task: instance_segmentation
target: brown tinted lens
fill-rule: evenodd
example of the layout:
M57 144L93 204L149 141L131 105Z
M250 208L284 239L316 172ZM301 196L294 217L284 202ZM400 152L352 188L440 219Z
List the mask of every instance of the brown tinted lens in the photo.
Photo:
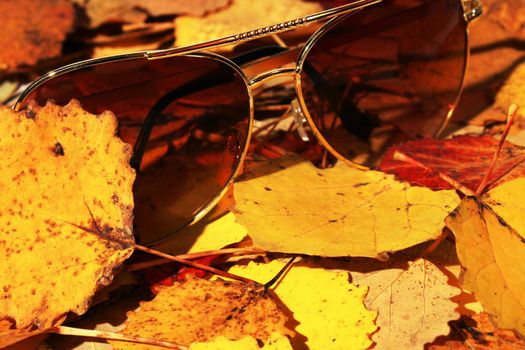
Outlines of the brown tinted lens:
M148 244L163 239L192 221L195 216L221 193L239 165L247 141L250 121L250 99L247 87L241 75L226 63L206 57L182 56L149 61L145 57L104 63L57 76L39 86L24 99L23 105L33 99L43 105L49 98L62 105L74 98L89 112L97 114L109 109L117 116L119 123L119 135L124 141L134 145L133 163L136 168L140 166L135 185L135 232L141 243Z
M453 107L461 89L466 63L466 26L460 1L456 0L385 0L379 4L345 17L320 37L306 57L300 78L306 107L316 127L329 144L342 156L355 162L371 166L380 158L385 148L395 142L418 136L433 136L440 128Z

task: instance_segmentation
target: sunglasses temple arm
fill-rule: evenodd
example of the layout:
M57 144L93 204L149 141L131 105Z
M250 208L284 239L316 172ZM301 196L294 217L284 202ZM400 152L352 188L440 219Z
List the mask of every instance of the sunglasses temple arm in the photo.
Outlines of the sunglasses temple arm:
M177 48L172 48L163 50L149 51L145 53L147 59L154 59L163 58L167 56L173 56L192 53L205 49L209 49L238 43L283 32L315 22L362 9L382 2L382 0L358 0L347 4L293 20L281 23L230 36L193 45Z

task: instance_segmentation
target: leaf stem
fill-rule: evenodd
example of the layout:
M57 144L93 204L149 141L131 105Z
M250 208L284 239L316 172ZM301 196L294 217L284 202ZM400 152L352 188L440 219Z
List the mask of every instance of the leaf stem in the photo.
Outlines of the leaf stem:
M53 333L57 334L87 337L130 342L152 345L173 349L182 350L187 350L188 347L179 344L158 340L147 338L132 336L125 335L120 333L91 330L77 328L64 326L58 326L52 328L48 330L49 333Z
M220 276L240 281L247 283L253 282L253 281L244 277L235 275L212 267L195 262L177 257L172 255L166 254L156 250L139 245L135 244L135 249L146 252L150 254L154 255L173 261L189 266L202 270L207 271Z
M264 284L264 289L265 291L268 289L279 280L279 279L288 269L295 260L296 258L294 255L283 267L273 278Z
M259 248L251 247L245 247L243 248L226 248L217 250L213 250L191 253L178 255L175 257L182 259L191 260L214 255L224 255L228 254L239 255L264 254L268 251ZM154 260L127 265L127 271L134 271L165 264L172 261L164 258Z
M508 112L507 117L506 125L503 133L499 141L496 151L493 156L492 160L488 169L484 177L480 183L475 193L476 197L482 194L487 186L489 181L489 178L492 174L504 143L507 137L511 127L512 126L517 112L520 107L516 104L512 104L509 108Z

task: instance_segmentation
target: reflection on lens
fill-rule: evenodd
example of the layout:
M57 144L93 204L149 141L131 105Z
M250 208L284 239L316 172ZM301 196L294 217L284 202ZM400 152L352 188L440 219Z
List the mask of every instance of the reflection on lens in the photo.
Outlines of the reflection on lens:
M242 153L248 140L250 120L250 98L246 84L242 76L226 63L213 58L201 56L180 56L149 61L142 57L96 65L57 76L35 89L24 99L22 106L33 99L43 105L49 98L64 106L73 98L79 100L83 108L92 113L98 114L108 109L117 116L119 123L119 136L126 142L135 146L131 164L140 169L135 184L135 233L142 244L149 244L164 238L186 225L222 192L240 164Z
M345 17L320 37L306 57L300 76L304 102L315 125L321 135L339 155L358 163L370 166L375 165L388 145L411 138L433 136L441 127L454 106L462 85L466 62L466 23L460 1L454 0L386 0L381 3Z

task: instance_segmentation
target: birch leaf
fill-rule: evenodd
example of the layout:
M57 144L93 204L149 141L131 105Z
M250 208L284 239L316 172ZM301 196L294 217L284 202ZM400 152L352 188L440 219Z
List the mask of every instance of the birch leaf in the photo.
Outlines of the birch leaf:
M268 294L264 293L261 286L236 282L228 282L220 280L212 281L194 278L189 278L185 283L176 283L170 287L162 288L152 301L142 303L140 309L129 313L125 328L122 333L128 335L144 337L187 345L196 342L209 342L220 336L233 340L239 340L246 336L251 336L256 339L265 342L273 333L278 332L282 334L294 334L285 325L287 318L282 309ZM115 350L142 349L149 350L152 346L125 342L110 341Z
M367 287L358 287L348 282L348 272L340 270L327 270L310 261L294 264L275 287L274 291L282 302L293 312L293 317L300 324L296 327L296 331L307 338L306 345L309 349L315 350L320 349L326 350L335 349L368 349L372 344L369 337L376 329L374 322L376 314L367 310L363 304L367 291ZM281 261L275 260L268 264L261 264L252 262L245 266L238 265L231 268L230 272L257 280L262 283L269 281L285 264Z
M268 350L292 350L289 339L286 337L278 333L273 333L261 349L256 340L252 337L245 337L239 340L230 340L224 337L217 337L213 342L199 343L195 343L191 344L189 350L261 350L259 349Z
M235 221L235 217L230 211L224 215L218 218L212 218L208 216L194 225L185 228L178 232L176 239L168 240L155 247L159 250L174 255L188 253L221 249L231 244L240 242L247 234L246 229Z
M525 226L522 219L525 212L523 190L525 183L525 178L519 178L503 184L489 191L480 199L468 197L463 200L460 205L447 219L447 224L455 234L458 256L463 267L462 286L473 293L491 315L500 327L513 329L525 336L525 263Z
M367 308L378 312L376 323L380 330L372 336L373 341L377 343L374 349L382 350L407 349L422 349L426 343L432 342L436 337L449 334L450 329L447 322L459 318L459 313L455 310L458 305L449 299L461 293L460 289L447 284L447 276L440 271L436 266L427 260L420 259L411 263L407 269L395 268L388 268L362 274L357 272L352 272L353 281L359 285L367 285L370 289L365 302Z
M15 112L5 107L0 108L0 155L0 261L0 348L28 336L36 334L61 323L69 312L80 314L85 312L95 291L111 282L114 272L133 251L132 219L133 201L132 189L134 174L128 163L132 148L115 137L117 119L109 112L96 116L83 111L76 101L62 107L49 103L45 107L33 106L23 112Z
M457 195L453 190L434 191L395 180L393 176L375 171L363 171L342 164L330 169L320 170L298 157L291 157L266 161L247 168L244 181L235 184L236 212L238 222L245 226L255 245L271 251L323 256L355 256L376 257L385 252L400 250L437 237L441 234L445 217L460 203Z

